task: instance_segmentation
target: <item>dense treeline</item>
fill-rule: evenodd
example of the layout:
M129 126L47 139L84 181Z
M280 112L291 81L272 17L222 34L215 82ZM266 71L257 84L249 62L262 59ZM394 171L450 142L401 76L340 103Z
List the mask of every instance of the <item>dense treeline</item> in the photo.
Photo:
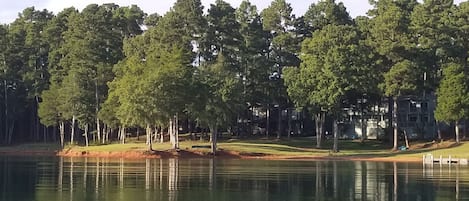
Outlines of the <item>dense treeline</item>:
M394 148L397 148L397 99L405 95L417 95L426 92L437 92L438 104L435 116L438 121L456 122L456 135L459 142L458 122L469 117L469 70L468 63L469 47L468 32L469 2L454 5L452 0L426 0L422 3L412 0L390 0L370 1L374 8L365 16L351 18L344 5L333 0L322 0L311 4L304 16L295 16L289 3L284 0L274 0L269 7L260 12L247 0L242 2L237 9L223 0L218 0L205 12L200 0L177 0L171 10L163 16L156 14L148 15L136 6L122 7L114 4L90 5L80 12L70 7L55 15L46 10L25 9L12 24L0 26L0 57L2 94L0 142L4 144L25 141L68 141L72 143L83 136L86 146L91 136L96 144L118 139L124 144L128 128L140 128L146 131L149 147L153 140L163 140L163 133L168 132L173 148L178 148L179 119L189 119L189 125L208 128L211 132L212 149L216 151L217 131L236 125L253 108L266 108L268 118L272 108L282 109L293 106L306 111L316 119L316 133L323 133L326 115L334 119L334 150L338 151L337 142L337 122L343 115L343 106L354 104L364 97L374 101L388 96L394 103ZM317 146L321 147L322 135L318 135ZM267 120L267 136L271 131ZM282 131L282 123L278 123L278 131ZM283 116L278 112L279 122Z

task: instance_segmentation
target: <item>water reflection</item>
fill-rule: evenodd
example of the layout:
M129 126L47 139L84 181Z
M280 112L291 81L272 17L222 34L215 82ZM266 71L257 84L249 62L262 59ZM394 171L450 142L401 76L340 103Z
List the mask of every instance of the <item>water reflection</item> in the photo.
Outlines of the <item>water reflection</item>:
M40 201L71 200L81 201L86 200L138 201L163 200L249 200L264 201L271 200L299 200L318 201L351 200L370 201L393 200L461 200L469 196L469 168L464 166L426 166L422 168L422 164L357 162L323 161L260 161L199 159L195 160L161 159L150 159L135 161L120 159L46 158L22 158L0 157L0 200L36 200Z
M454 188L454 200L467 200L467 190L468 178L467 174L468 166L460 166L456 164L444 165L436 165L430 164L423 166L423 178L429 180L440 188L449 189L452 187ZM453 197L448 196L449 199Z

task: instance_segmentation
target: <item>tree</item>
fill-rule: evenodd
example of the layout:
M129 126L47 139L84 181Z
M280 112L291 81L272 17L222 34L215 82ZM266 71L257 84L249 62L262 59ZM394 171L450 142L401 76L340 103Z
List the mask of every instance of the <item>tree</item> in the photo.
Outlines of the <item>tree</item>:
M282 77L282 71L284 67L299 66L300 60L298 57L299 47L294 28L295 17L292 13L291 5L284 0L275 0L265 9L261 13L264 30L269 32L271 41L270 40L269 58L272 62L273 66L271 66L271 81L272 79L270 95L274 101L274 105L278 105L278 127L277 138L281 138L282 126L282 110L288 104L288 99L283 81L283 79L277 79Z
M288 87L287 89L290 96L297 106L318 109L322 112L326 112L330 114L334 117L334 144L333 151L338 152L338 128L337 123L341 115L341 109L349 94L358 92L365 93L368 88L368 85L374 81L371 77L373 70L365 63L366 57L360 56L367 50L360 44L361 38L358 30L354 27L347 25L327 25L321 30L316 31L313 35L313 38L305 40L301 54L302 63L299 69L289 69L285 71L285 80ZM318 142L318 149L320 146L320 142Z
M39 103L38 110L38 117L40 118L40 122L44 125L48 127L51 126L56 126L61 120L60 113L58 110L58 105L61 103L59 102L57 94L59 94L59 88L55 85L51 85L48 90L43 91L41 95L42 100L46 100L48 101L43 101ZM60 142L62 148L64 145L64 133L61 126L60 131Z
M62 147L64 146L65 130L65 124L66 118L60 110L62 104L64 104L64 100L61 100L57 94L61 94L62 86L61 88L62 81L66 75L65 69L60 64L60 60L63 56L61 48L65 40L62 36L68 28L68 19L71 14L78 12L73 8L67 8L52 18L44 29L42 36L49 46L49 51L47 57L47 72L50 84L49 83L48 89L44 90L40 96L42 101L39 103L38 110L38 115L42 124L49 126L59 126L60 143Z
M249 118L249 107L259 107L268 108L268 104L271 103L268 92L271 86L268 79L267 79L271 73L271 67L272 63L268 60L269 47L269 33L263 30L263 26L261 18L257 11L257 8L248 1L243 1L236 11L236 19L240 26L239 31L241 38L241 42L237 44L239 50L237 54L239 62L238 72L243 85L243 90L242 95L245 106L244 113L240 116L245 119ZM267 132L267 138L269 133Z
M398 98L404 95L410 94L416 91L418 78L420 74L417 64L408 60L404 60L393 65L389 71L384 74L385 82L380 86L385 90L385 95L389 97L393 97L393 122L394 129L393 150L397 150L398 130Z
M212 153L216 155L217 147L217 137L219 128L228 126L233 120L242 105L239 95L243 89L239 79L236 78L236 74L231 71L228 64L225 59L223 53L220 53L215 63L207 64L199 68L197 80L199 82L198 86L199 86L198 90L199 96L204 101L200 101L200 105L196 105L194 111L199 120L209 126L211 133Z
M82 128L88 128L89 118L94 118L96 121L97 138L100 142L101 132L101 125L98 115L100 105L103 103L107 96L108 89L106 84L114 78L112 67L123 57L122 48L122 40L126 37L134 36L141 33L140 25L143 21L144 14L137 6L119 8L116 4L104 4L100 6L94 4L90 4L80 13L72 13L68 18L68 29L64 32L65 40L61 47L62 58L60 60L59 65L63 68L62 72L65 77L69 77L68 81L72 83L67 83L68 86L62 85L69 88L78 87L87 87L85 88L74 88L79 92L83 92L83 97L89 102L85 104L80 102L72 103L72 108L63 107L65 113L71 114L71 120L76 119L83 124ZM94 87L90 87L89 84L73 83L80 80L70 78L71 77L81 77L89 78L88 82L94 82ZM73 109L78 105L94 106L94 112L87 109ZM80 101L72 97L65 97L64 100ZM90 94L94 94L94 99L89 99ZM87 112L87 114L78 114L75 112ZM84 118L78 120L78 115Z
M216 59L218 54L223 53L225 57L226 61L233 69L227 69L232 70L240 71L237 69L239 67L237 55L239 48L238 46L241 41L241 36L239 32L240 24L236 21L235 10L231 5L226 2L222 0L217 0L215 4L212 4L208 11L207 20L209 26L207 30L206 35L203 39L202 45L204 53L203 53L205 61L212 61Z
M411 12L417 3L415 0L401 0L397 1L387 0L371 1L375 8L368 13L373 17L370 21L370 36L368 41L375 51L383 57L381 64L381 68L386 81L381 86L386 95L392 98L394 102L393 107L393 117L394 137L393 150L397 150L398 131L397 114L398 108L397 99L411 88L416 89L416 87L409 87L414 84L418 77L413 77L409 79L401 79L398 77L391 77L396 75L401 76L400 72L414 72L407 75L421 75L416 73L420 70L415 63L411 61L415 55L412 44L415 44L409 28ZM412 83L405 83L410 80Z
M454 39L455 35L453 33L461 27L457 26L452 26L453 22L453 14L454 7L453 0L426 0L421 4L417 5L412 13L410 28L414 35L418 36L415 46L416 46L418 63L419 63L422 70L424 80L419 84L423 90L423 98L427 98L426 94L429 92L436 92L441 78L442 66L447 64L449 62L453 62L460 48L455 48ZM438 125L438 138L441 139L441 131ZM423 138L423 133L418 137Z
M159 21L159 20L163 17L158 14L159 13L154 13L149 15L144 18L144 25L148 27L153 27L157 26Z
M109 94L100 112L108 125L114 128L119 127L119 139L121 143L125 143L125 135L123 135L125 129L131 126L145 125L142 114L144 114L147 106L143 105L141 97L144 95L141 90L140 82L141 82L145 66L144 67L146 45L144 35L134 37L124 40L124 50L125 58L114 66L113 70L116 75L112 82L109 83ZM147 109L151 111L150 108Z
M435 120L442 121L448 123L455 123L455 134L456 142L460 143L459 121L469 116L469 95L468 76L465 74L463 66L457 63L449 63L444 69L443 74L443 78L437 91L437 106L435 112Z
M44 87L46 83L46 77L41 77L44 73L46 60L47 48L41 39L40 34L51 15L47 10L41 11L36 11L33 6L24 10L15 21L9 26L6 38L6 47L2 56L4 60L3 64L5 68L3 69L4 77L3 88L5 92L3 102L5 114L4 119L5 137L5 141L8 145L12 142L16 121L23 116L31 120L31 127L22 128L22 133L17 136L22 138L21 134L31 131L33 135L30 136L37 141L39 138L38 132L34 132L34 129L38 130L39 124L37 120L35 112L31 113L32 108L37 108L38 95Z
M312 3L304 16L304 19L308 27L308 30L312 32L319 30L326 26L331 24L338 25L352 25L352 20L343 3L342 2L336 3L335 0L322 0L317 3Z
M207 15L208 29L202 41L202 46L203 50L202 54L205 61L210 65L217 62L214 60L218 59L218 55L223 54L223 65L225 65L224 69L231 72L235 77L239 79L239 83L242 83L244 78L246 85L247 83L247 56L245 46L247 40L254 42L250 40L258 40L258 38L253 39L260 33L252 33L252 27L250 31L247 23L255 23L257 12L256 10L253 11L250 4L245 4L243 9L245 10L237 12L230 4L222 0L217 0L216 3L211 5ZM239 107L237 113L238 118L245 118L241 113L247 109L242 110ZM248 30L253 37L249 38L244 37L240 32L241 30L245 35ZM239 93L241 97L246 97L246 94ZM237 17L245 19L243 21L238 21ZM255 27L260 29L262 35L262 27ZM252 53L249 57L255 57ZM241 23L243 23L243 27L241 27ZM258 17L257 20L261 20Z
M150 59L146 62L145 74L142 85L143 89L143 96L142 96L144 104L151 107L144 107L150 110L146 111L147 115L143 115L149 124L163 121L163 119L170 119L170 128L173 126L170 138L174 149L179 149L178 136L178 120L177 115L183 113L187 107L187 100L190 99L189 87L192 74L192 70L189 63L183 59L186 50L174 47L174 49L169 51L162 51L158 53L154 52L155 56L159 56L156 60Z

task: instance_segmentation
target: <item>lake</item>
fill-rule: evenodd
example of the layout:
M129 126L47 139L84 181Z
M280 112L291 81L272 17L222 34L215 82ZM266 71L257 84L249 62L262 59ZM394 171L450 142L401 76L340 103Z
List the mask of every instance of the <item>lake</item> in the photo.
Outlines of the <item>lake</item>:
M334 161L285 161L194 159L159 159L135 160L88 158L28 157L11 157L1 156L0 161L0 201L7 201L125 201L243 201L293 201L297 200L320 201L350 200L371 201L396 200L403 201L469 200L469 167L453 165L426 167L419 163L393 163Z

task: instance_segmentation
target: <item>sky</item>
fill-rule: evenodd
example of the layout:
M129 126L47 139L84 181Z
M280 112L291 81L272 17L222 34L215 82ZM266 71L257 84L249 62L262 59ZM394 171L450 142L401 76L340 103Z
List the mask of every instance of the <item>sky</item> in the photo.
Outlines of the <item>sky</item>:
M128 6L134 4L138 5L143 11L149 14L156 13L162 15L169 10L176 0L1 0L0 7L0 24L10 23L14 21L14 20L23 9L28 7L33 6L38 10L46 9L56 14L65 8L73 6L78 9L81 10L88 5L92 3L100 4L107 3L115 3L121 6ZM338 2L343 2L352 17L355 17L361 15L366 15L366 12L372 7L368 4L368 0L338 0ZM294 14L301 16L304 14L311 4L316 2L319 0L286 0L292 5ZM270 4L271 0L250 0L253 4L257 5L258 9L261 10L265 8ZM235 8L239 6L242 0L225 0L228 2ZM216 0L202 0L204 7L207 8ZM463 1L461 0L455 0L456 3Z
M154 13L163 14L169 10L176 0L1 0L0 7L0 24L10 23L14 21L22 10L33 5L38 10L46 9L56 14L65 8L73 6L80 10L92 3L100 4L107 3L115 3L121 6L128 6L134 4L138 5L145 12L149 14ZM343 1L352 17L360 15L365 15L370 6L367 0L341 0ZM317 0L286 0L292 5L294 14L300 16L304 14L312 2L317 2ZM271 0L249 0L261 10L269 6ZM228 2L235 8L239 6L242 0L225 0ZM216 0L202 0L204 7L207 8Z

